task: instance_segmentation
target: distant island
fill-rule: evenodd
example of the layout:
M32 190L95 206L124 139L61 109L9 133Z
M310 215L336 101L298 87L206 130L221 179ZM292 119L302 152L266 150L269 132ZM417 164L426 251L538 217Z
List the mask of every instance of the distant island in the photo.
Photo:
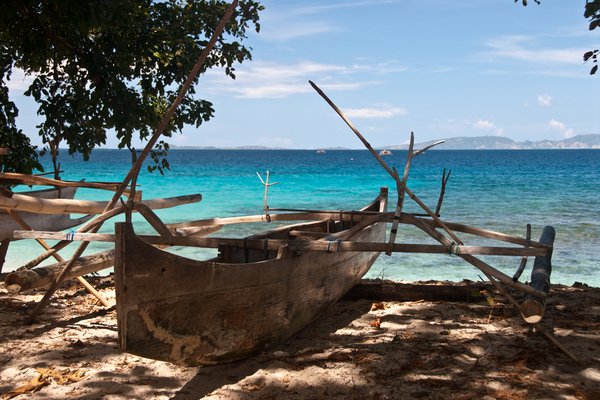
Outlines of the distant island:
M557 141L546 140L517 142L509 138L497 136L462 137L446 138L444 143L432 148L442 150L501 150L512 149L516 150L527 149L600 149L600 134L589 134L587 135L580 135L570 138ZM440 139L426 142L415 144L415 148L422 148L434 143ZM409 145L396 145L394 146L387 146L385 147L392 150L407 149Z
M505 137L497 136L464 137L442 138L430 141L415 144L415 148L422 148L434 143L439 140L445 140L445 142L433 148L432 150L517 150L544 149L600 149L600 134L588 134L575 136L571 138L556 141L548 140L518 142ZM254 146L250 145L246 146L228 147L200 146L180 146L170 145L174 149L226 150L292 150L292 149L280 147ZM407 144L401 145L392 145L376 147L380 150L382 149L395 150L404 150L408 148ZM313 150L322 149L327 151L344 150L350 150L349 148L339 147L321 147L307 150Z

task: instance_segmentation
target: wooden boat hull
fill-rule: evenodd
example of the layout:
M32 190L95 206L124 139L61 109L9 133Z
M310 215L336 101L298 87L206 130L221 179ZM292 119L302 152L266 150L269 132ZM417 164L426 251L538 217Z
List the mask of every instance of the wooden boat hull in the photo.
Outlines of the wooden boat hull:
M18 215L33 229L37 231L58 231L74 227L84 223L90 219L93 215L88 215L77 218L73 218L68 214L44 214L22 211L18 211ZM38 199L73 199L78 188L76 187L68 187L57 189L45 189L18 194L22 196L29 196ZM23 229L8 213L0 209L0 241L11 237L13 231Z
M299 254L284 249L264 260L257 260L264 251L221 248L221 256L230 259L225 262L217 260L201 261L193 260L162 251L144 242L136 236L130 224L120 223L117 227L115 271L119 336L121 350L146 357L186 365L211 365L239 360L279 343L297 333L347 292L369 269L378 256L379 252L306 252ZM360 231L351 239L358 241L385 241L385 223L378 222ZM279 237L289 231L290 227L283 227L266 234L261 237ZM386 198L375 205L378 211L385 211ZM294 229L321 223L295 225ZM251 262L242 262L245 257L249 257Z

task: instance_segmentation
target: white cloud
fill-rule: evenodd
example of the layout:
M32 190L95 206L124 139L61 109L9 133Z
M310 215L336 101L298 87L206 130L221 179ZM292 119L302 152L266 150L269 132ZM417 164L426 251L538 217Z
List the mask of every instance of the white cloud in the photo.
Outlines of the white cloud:
M320 21L312 21L303 23L293 22L281 24L279 29L268 29L265 31L261 32L261 37L269 41L286 41L298 38L312 36L327 33L344 31L343 29L331 23Z
M349 8L364 7L371 8L378 5L381 5L398 3L398 0L360 0L358 1L352 1L342 2L324 5L320 5L306 6L295 9L294 13L298 15L303 14L318 14L330 11L336 11L340 9Z
M503 130L502 128L498 128L493 122L486 120L477 120L476 122L472 124L472 127L479 130L488 131L492 131L497 135L501 135L503 134Z
M504 58L539 63L568 64L581 64L581 56L586 50L582 48L541 48L536 45L535 38L528 36L519 36L515 35L495 38L487 41L486 45L490 50L481 54L480 57L486 58L491 60L499 58Z
M567 127L563 122L553 119L551 119L548 123L548 127L551 129L561 131L564 138L570 138L574 136L575 136L575 130L572 128Z
M537 100L539 105L543 107L548 107L551 105L553 98L550 96L546 94L542 94L537 96Z
M211 79L202 84L203 90L207 90L213 93L228 93L238 98L258 99L263 98L282 98L297 94L313 92L307 80L314 80L321 88L334 91L345 90L352 90L379 83L375 81L369 81L361 80L359 74L366 72L384 74L390 72L390 63L382 63L373 65L365 64L355 64L348 66L310 62L306 61L293 64L287 64L271 62L255 62L241 66L235 71L236 79L232 80L220 71L214 69L207 71L206 76Z
M549 127L553 129L561 130L565 130L566 127L565 124L557 120L553 119L551 119L548 124Z
M343 110L345 115L349 117L349 118L378 119L390 118L396 115L407 115L407 110L403 108L397 107L384 106L377 108L371 107L359 108L355 109L349 108Z
M362 0L358 1L352 1L331 3L327 2L321 5L317 5L311 4L307 5L286 7L286 3L282 2L281 6L275 9L268 7L261 16L261 21L262 29L260 33L261 39L273 42L283 42L299 38L326 34L334 32L343 32L354 28L343 27L339 25L339 19L335 15L341 10L355 8L371 8L381 5L396 3L400 0Z

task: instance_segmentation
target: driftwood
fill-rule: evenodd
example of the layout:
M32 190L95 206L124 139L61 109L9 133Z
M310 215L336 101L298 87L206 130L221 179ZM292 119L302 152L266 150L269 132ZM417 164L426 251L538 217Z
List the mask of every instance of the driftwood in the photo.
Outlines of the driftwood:
M13 292L17 292L46 286L50 285L65 267L68 261L64 261L46 266L32 269L15 271L8 274L5 278L5 284L8 289ZM70 272L64 279L72 279L84 275L102 270L113 266L114 262L114 249L87 256L78 258Z
M350 300L361 299L369 299L381 301L416 301L420 300L431 301L447 301L476 302L485 301L486 299L482 292L486 290L490 291L491 285L480 282L472 282L457 284L429 284L425 283L413 284L401 283L388 280L375 280L363 279L356 285L345 295L344 299Z

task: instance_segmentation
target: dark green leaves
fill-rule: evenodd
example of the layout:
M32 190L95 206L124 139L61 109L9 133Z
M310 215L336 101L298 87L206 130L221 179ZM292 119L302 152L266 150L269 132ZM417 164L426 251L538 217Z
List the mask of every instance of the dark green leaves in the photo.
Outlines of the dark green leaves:
M584 17L590 20L589 30L593 30L600 26L600 0L587 0L585 6ZM590 75L594 75L598 69L597 59L599 50L593 50L585 53L583 58L585 63L591 60L594 64L590 71Z
M527 6L528 2L528 0L521 0L521 1L523 5L523 6ZM538 4L540 4L540 0L533 0ZM515 3L519 2L519 0L514 0Z
M192 67L230 2L215 0L118 0L56 1L31 0L5 3L0 14L0 71L4 80L15 66L36 77L25 93L38 103L38 113L43 119L38 132L46 146L53 142L67 147L70 152L80 152L86 160L94 148L106 143L107 131L114 131L119 141L119 147L130 147L135 137L145 139L153 132ZM250 49L242 44L248 28L259 30L258 13L263 8L257 1L241 1L203 70L218 66L228 75L234 77L235 65L251 59ZM196 98L193 88L186 96L166 132L167 137L191 124L198 126L215 115L210 101ZM8 119L17 110L5 95L0 95L0 105L6 118L0 120L1 129L17 128ZM155 170L162 172L169 167L165 157L168 145L156 149Z

